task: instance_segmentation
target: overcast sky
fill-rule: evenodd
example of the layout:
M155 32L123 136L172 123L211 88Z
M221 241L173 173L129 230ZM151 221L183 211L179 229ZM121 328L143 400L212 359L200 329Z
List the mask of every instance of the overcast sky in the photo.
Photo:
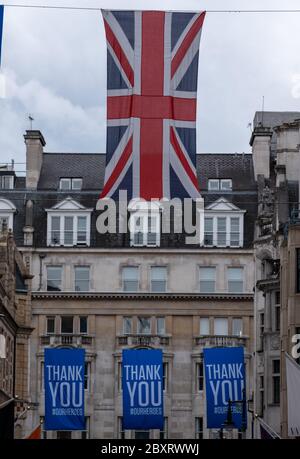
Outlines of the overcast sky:
M0 98L0 161L25 161L23 134L29 127L28 112L35 117L33 127L42 131L46 141L46 151L105 152L106 80L106 46L101 12L52 10L19 8L6 8L5 17L2 56L2 69L6 82L6 98ZM198 152L249 152L250 129L246 126L253 120L255 111L261 109L263 94L265 99L265 110L299 110L300 96L300 14L217 14L207 13L201 40L198 88L198 109L197 130ZM181 9L192 10L215 9L287 9L300 8L299 0L134 0L31 0L18 0L19 4L36 4L85 6L122 9Z

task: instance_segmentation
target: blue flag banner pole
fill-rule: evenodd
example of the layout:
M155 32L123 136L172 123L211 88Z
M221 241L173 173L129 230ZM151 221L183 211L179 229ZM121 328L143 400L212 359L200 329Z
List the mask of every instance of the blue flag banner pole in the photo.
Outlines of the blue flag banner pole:
M145 430L152 429L163 429L164 422L163 405L163 362L161 350L123 350L122 357L122 378L123 400L123 429L130 429Z
M246 430L247 426L247 413L245 412L246 394L245 366L244 359L244 347L229 347L227 348L214 348L204 349L204 358L207 406L207 428L217 428L222 429L228 427L237 429Z
M2 42L3 29L4 11L4 5L0 5L0 68L1 66L1 60Z
M84 401L84 381L85 349L53 349L45 348L44 378L45 385L45 422L44 426L45 430L85 430Z

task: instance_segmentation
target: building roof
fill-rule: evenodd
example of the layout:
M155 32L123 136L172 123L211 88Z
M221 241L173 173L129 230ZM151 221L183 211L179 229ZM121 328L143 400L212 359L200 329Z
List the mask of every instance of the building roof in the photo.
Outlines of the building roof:
M17 209L15 216L15 237L18 245L23 245L23 229L25 225L25 206L26 200L31 199L33 203L34 233L34 245L41 247L46 246L47 228L47 214L45 209L50 208L69 196L87 208L95 208L104 181L105 163L105 155L98 153L43 153L43 163L37 190L25 190L25 177L18 178L17 185L14 190L5 191L6 196L14 203ZM241 209L246 210L245 217L244 248L248 248L252 246L257 206L257 195L251 154L230 154L215 153L197 155L197 171L201 193L207 205L223 196L230 202ZM101 235L96 232L96 220L98 213L94 210L92 217L91 246L104 247L124 247L129 246L129 235ZM208 182L209 178L232 178L233 191L208 192ZM83 177L82 191L59 191L59 180L63 177ZM179 247L184 245L184 235L161 235L161 247Z

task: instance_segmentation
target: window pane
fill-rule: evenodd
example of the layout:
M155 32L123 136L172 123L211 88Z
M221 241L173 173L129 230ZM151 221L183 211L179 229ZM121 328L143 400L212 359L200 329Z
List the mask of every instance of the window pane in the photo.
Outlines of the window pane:
M214 321L214 334L217 335L221 335L225 336L228 335L228 319L224 318L215 318Z
M232 329L233 327L232 334L235 336L242 336L243 330L243 326L242 319L240 318L234 318L232 324Z
M87 332L87 316L80 316L80 333L86 334Z
M61 291L62 266L48 266L47 269L47 290L50 291Z
M65 333L72 334L73 332L73 316L62 316L61 319L61 333Z
M200 335L209 335L210 333L209 318L200 318Z
M75 190L81 190L82 184L82 179L80 178L76 178L72 179L72 189Z
M51 217L51 244L60 244L60 217L55 216Z
M167 267L151 267L151 291L156 292L165 292L166 290Z
M219 179L209 179L208 184L208 189L211 190L219 190Z
M157 334L160 335L165 334L165 318L163 317L158 317L157 320Z
M138 317L138 333L141 334L150 334L151 332L151 328L150 324L151 320L149 317Z
M209 217L205 217L204 222L204 244L207 245L213 245L213 218Z
M69 178L64 178L60 179L60 189L63 190L70 190L71 188L71 179Z
M77 241L80 242L86 242L87 238L87 217L78 217L77 222Z
M228 291L231 293L242 293L243 291L243 268L228 268L227 272L228 274Z
M224 217L218 217L217 220L217 244L220 245L226 245L226 218Z
M90 273L89 275L90 268L88 267L81 267L77 266L79 267L75 267L75 291L89 291L89 283Z
M200 267L200 292L207 293L214 293L215 291L215 282L216 268L214 267Z
M138 267L124 267L122 272L123 278L123 290L126 291L137 291L138 289Z
M221 190L231 190L232 188L232 180L230 179L222 179L221 182Z
M65 217L64 220L64 244L67 245L73 245L73 217Z
M55 317L53 316L49 317L47 317L46 330L47 334L51 334L55 333Z
M239 246L240 234L240 219L235 217L231 217L233 218L230 218L230 226L231 224L230 233L230 245L233 246Z
M131 334L132 332L132 318L130 317L123 317L123 333L126 334Z

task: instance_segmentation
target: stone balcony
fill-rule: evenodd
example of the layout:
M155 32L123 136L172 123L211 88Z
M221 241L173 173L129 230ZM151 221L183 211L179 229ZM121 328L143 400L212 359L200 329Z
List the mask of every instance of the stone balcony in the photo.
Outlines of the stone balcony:
M244 336L222 335L202 335L194 338L194 343L196 346L207 347L229 347L242 346L246 347L248 338Z
M52 334L50 335L42 335L40 338L40 344L43 346L63 346L61 345L77 347L88 346L92 346L94 343L93 337L91 335L75 334Z
M121 335L117 336L117 345L120 346L169 346L171 342L171 337L167 335L149 335L131 334L126 335Z

